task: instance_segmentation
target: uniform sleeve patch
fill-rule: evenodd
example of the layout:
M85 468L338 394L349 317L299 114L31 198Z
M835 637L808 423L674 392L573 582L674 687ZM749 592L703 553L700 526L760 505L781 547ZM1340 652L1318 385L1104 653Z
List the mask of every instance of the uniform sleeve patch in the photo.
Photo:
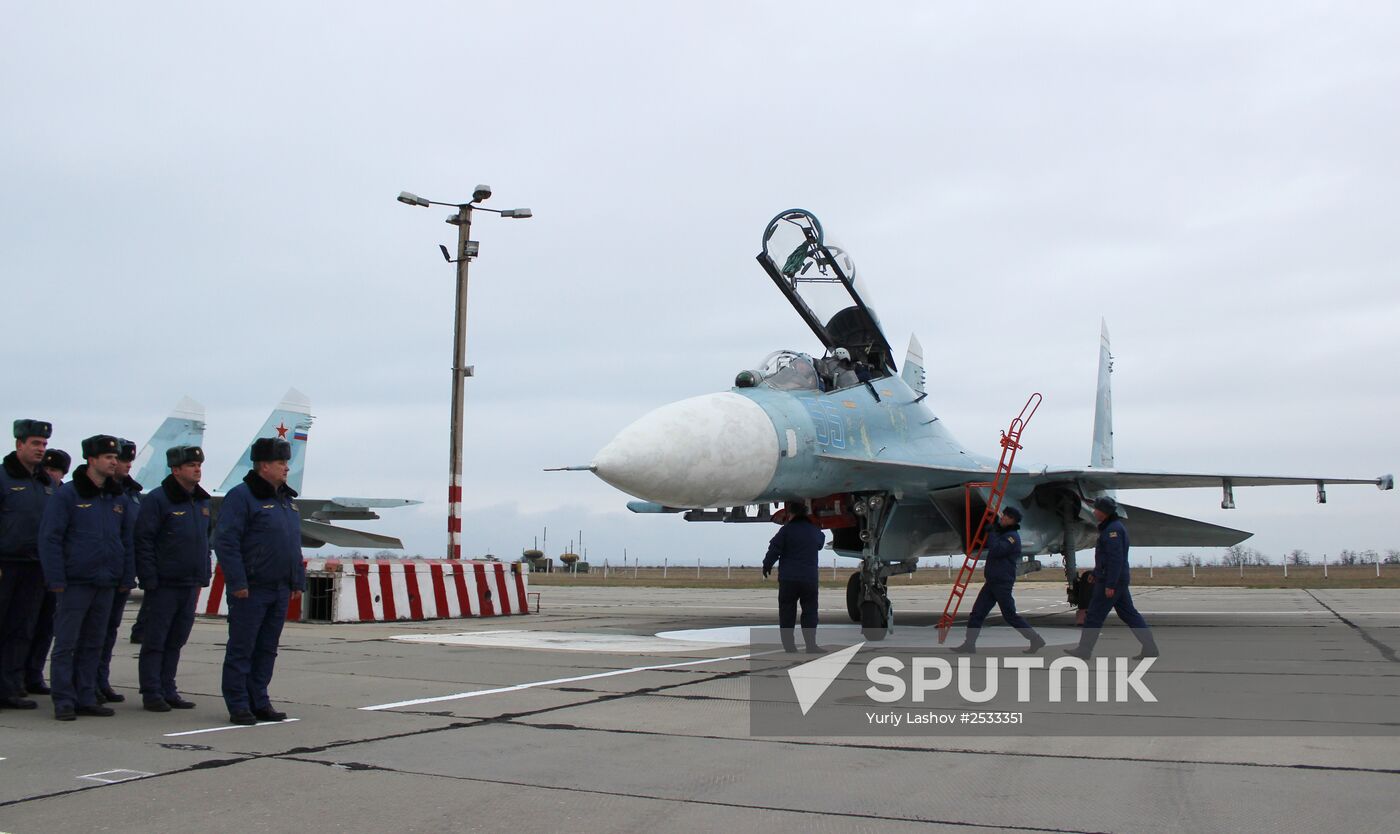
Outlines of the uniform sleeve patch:
M1109 533L1109 538L1116 538L1118 535L1116 531L1113 531Z

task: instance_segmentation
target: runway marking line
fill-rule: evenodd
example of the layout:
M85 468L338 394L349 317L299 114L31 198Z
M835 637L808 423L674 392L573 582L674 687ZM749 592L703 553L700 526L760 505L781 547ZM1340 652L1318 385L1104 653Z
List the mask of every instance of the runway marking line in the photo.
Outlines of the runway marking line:
M277 721L267 722L261 721L253 725L230 725L186 731L164 734L163 737L177 737L230 730L244 729L249 727L253 727L292 723L301 720L297 718L289 718L282 721Z
M76 777L80 779L85 779L110 784L154 775L153 773L126 769L115 769ZM103 778L112 776L116 778Z
M747 659L755 655L748 653L739 655L666 664L659 664L612 670L604 672L578 676L538 681L504 687L374 705L358 708L363 711L380 711L424 704L444 702L496 694L501 694L535 688L611 677L647 671L654 671Z

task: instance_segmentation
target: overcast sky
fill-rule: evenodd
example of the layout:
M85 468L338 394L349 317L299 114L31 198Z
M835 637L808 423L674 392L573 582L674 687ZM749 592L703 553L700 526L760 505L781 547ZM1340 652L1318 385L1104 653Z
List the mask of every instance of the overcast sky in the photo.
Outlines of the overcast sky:
M1400 10L1392 4L1269 3L448 3L14 4L0 33L0 228L5 308L4 416L52 419L56 445L76 452L80 438L101 431L144 440L183 394L208 406L206 486L214 486L289 385L308 393L315 413L304 493L424 499L362 528L402 536L410 553L443 553L453 274L436 249L455 238L444 211L397 204L400 189L451 202L489 182L493 208L532 207L528 222L478 215L470 303L465 552L514 556L548 525L551 553L582 531L590 560L757 562L771 526L703 525L626 512L627 497L586 473L542 473L543 467L584 463L620 429L656 405L722 389L773 349L820 349L754 261L766 221L789 206L811 209L856 258L897 352L917 332L928 356L930 405L965 445L986 453L1032 390L1046 397L1026 435L1022 461L1087 464L1100 318L1113 332L1117 461L1124 468L1370 478L1400 468L1399 287ZM1309 486L1236 490L1237 511L1220 511L1217 490L1131 493L1125 501L1256 532L1247 544L1268 553L1400 548L1398 494L1335 486L1319 507Z

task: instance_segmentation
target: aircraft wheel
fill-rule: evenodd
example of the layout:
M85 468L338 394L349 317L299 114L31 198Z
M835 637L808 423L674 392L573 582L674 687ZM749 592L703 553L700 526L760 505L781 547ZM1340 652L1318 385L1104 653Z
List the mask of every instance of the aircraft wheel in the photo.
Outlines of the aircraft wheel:
M884 612L884 608L880 603L873 601L866 601L860 606L862 633L866 639L872 641L879 641L885 639L888 629L888 624Z
M862 622L861 605L861 574L857 572L850 576L846 590L846 603L848 614L852 622L858 623Z

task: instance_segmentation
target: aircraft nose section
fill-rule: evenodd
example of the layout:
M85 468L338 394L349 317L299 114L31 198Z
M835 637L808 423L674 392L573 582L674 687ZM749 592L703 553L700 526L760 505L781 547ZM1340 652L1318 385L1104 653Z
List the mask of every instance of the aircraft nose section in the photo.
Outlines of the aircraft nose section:
M760 406L747 398L730 392L687 399L658 408L626 427L594 457L592 464L599 478L628 494L671 507L698 508L740 505L752 501L766 489L775 474L779 458L777 434L771 419Z

